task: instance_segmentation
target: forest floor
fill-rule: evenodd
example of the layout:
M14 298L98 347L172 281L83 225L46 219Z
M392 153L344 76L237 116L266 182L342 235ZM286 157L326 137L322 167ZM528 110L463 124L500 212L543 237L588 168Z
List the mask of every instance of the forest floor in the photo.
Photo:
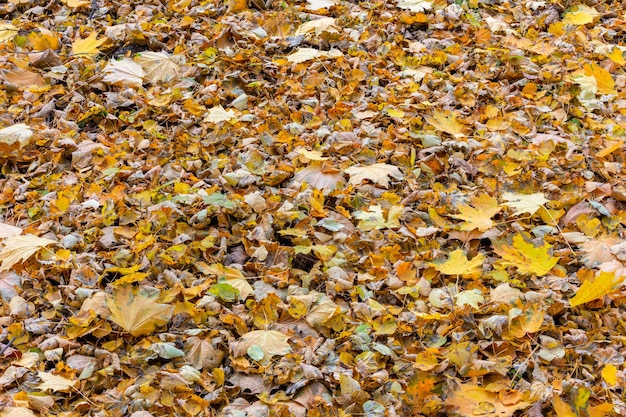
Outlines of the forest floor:
M381 0L369 1L325 0L229 0L149 0L130 4L110 0L12 0L0 5L0 409L0 416L369 416L506 416L599 417L626 414L625 391L626 318L625 265L626 10L620 1Z

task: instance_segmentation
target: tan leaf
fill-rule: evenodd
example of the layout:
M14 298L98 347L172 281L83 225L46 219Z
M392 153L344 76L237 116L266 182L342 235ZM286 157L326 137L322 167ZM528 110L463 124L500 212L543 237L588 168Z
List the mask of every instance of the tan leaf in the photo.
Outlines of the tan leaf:
M16 86L19 88L27 88L33 86L42 86L46 84L42 76L35 72L29 71L25 69L17 67L15 67L10 70L3 71L3 78L5 83L11 84Z
M0 266L0 272L8 270L14 265L26 260L41 249L51 244L56 243L54 240L39 237L31 234L24 235L12 236L3 240L3 246L0 252L0 260L2 260L2 264Z
M145 72L145 77L150 83L154 84L160 82L168 82L173 80L177 80L180 76L180 68L170 55L165 52L153 52L147 51L140 54L134 58L134 61L140 65Z
M315 34L320 34L324 32L338 32L337 27L335 22L335 18L329 17L323 17L318 19L312 20L301 25L295 32L295 36L304 35L310 32L315 32Z
M356 185L360 184L363 180L368 180L383 187L388 188L389 184L389 177L399 180L403 179L403 174L396 166L383 163L377 163L369 166L352 166L345 170L346 173L350 175L349 184Z
M24 407L4 407L0 412L0 417L35 417L39 415L34 413L33 411L28 408Z
M186 359L195 369L200 370L205 369L203 368L212 369L218 367L221 363L224 356L224 352L214 347L210 340L195 336L191 336L186 340L184 350Z
M104 82L116 85L120 85L138 88L142 86L146 73L140 65L128 58L123 59L118 61L114 60L110 61L102 71L106 74L103 78L103 82Z
M141 336L153 333L157 327L165 325L169 322L173 314L174 306L158 303L159 290L143 287L134 290L130 285L115 288L113 293L106 298L106 302L111 314L110 319L132 335L135 336Z
M38 387L42 391L51 390L55 392L60 391L68 391L76 385L80 381L76 380L70 380L58 375L53 374L45 372L38 372L37 376L43 381Z
M253 346L258 346L262 351L265 359L271 358L273 356L282 356L290 352L291 348L288 342L289 336L279 331L273 330L256 330L247 333L242 336L233 350L234 356L242 356L247 353L248 349Z

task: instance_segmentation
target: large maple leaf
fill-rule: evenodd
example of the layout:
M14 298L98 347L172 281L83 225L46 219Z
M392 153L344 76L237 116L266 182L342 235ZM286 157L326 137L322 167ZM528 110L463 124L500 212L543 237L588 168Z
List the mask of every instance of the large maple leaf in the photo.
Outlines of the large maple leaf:
M618 291L626 277L622 276L618 276L613 272L608 272L602 271L591 281L585 281L579 289L573 298L570 299L570 306L577 306L597 299L614 292Z
M450 216L450 217L464 221L460 226L460 230L465 231L471 231L477 229L480 231L485 231L493 227L493 222L491 218L503 209L498 204L496 199L486 194L479 195L481 196L473 197L470 201L471 205L461 204L458 205L459 214Z
M8 270L14 265L26 260L41 249L51 244L56 243L54 240L39 237L31 234L8 237L2 242L3 246L0 252L0 260L2 260L2 264L0 266L0 272Z
M114 293L106 297L106 302L111 314L110 319L132 335L135 336L141 336L151 334L158 327L167 324L170 320L173 314L174 306L158 303L159 290L144 287L137 289L133 289L129 284L115 289Z
M506 266L512 266L516 267L519 273L540 276L546 275L558 262L559 258L552 257L550 253L552 246L547 243L541 246L537 247L532 244L527 242L521 234L516 234L512 240L512 245L501 241L494 242L494 251L503 258L500 262Z

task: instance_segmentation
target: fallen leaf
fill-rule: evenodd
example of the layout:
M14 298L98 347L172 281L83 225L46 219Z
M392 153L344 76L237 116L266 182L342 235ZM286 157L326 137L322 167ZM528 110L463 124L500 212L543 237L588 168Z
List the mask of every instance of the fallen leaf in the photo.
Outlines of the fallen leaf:
M564 24L565 23L576 25L584 25L593 22L600 14L595 8L582 4L580 4L565 12L563 20Z
M512 215L517 215L527 213L532 215L546 203L550 201L545 198L544 193L524 194L506 192L502 194L502 198L506 201L506 205L513 207L516 211Z
M317 49L311 48L300 48L291 54L286 57L288 62L295 63L302 63L311 60L321 58L337 58L344 55L341 51L335 49L328 51L322 51Z
M263 358L267 360L274 356L284 356L292 350L288 342L289 336L279 331L273 330L256 330L247 333L242 336L237 343L233 351L235 356L242 356L247 353L250 348L254 346L258 347L263 354Z
M230 109L228 111L224 109L220 104L210 109L206 117L205 116L205 121L213 123L227 122L233 120L237 120L234 110Z
M426 121L437 129L447 133L455 137L465 137L465 125L458 121L454 114L448 113L441 111L435 111L432 116L429 115L425 116Z
M9 270L16 264L26 260L43 248L49 245L57 242L53 240L29 234L12 236L3 240L2 243L2 247L0 250L0 260L2 260L2 264L0 266L0 272Z
M0 142L11 146L18 142L19 149L29 144L30 140L33 135L32 129L28 125L21 123L0 129Z
M460 204L457 207L460 213L456 215L451 215L450 217L464 221L460 226L460 230L465 231L471 231L476 229L480 231L485 231L493 227L494 223L491 219L495 214L499 213L502 209L497 203L496 199L486 194L470 198L470 205Z
M481 291L477 289L473 289L471 290L466 290L459 293L454 296L455 300L456 300L455 304L460 307L464 305L469 305L475 309L479 309L479 304L484 302L485 300L484 296L483 296Z
M18 28L12 24L6 23L0 23L0 42L6 42L4 41L12 40L18 33Z
M445 401L446 408L454 415L472 416L481 415L491 415L501 417L513 416L516 411L528 408L531 404L525 401L519 400L512 403L503 403L499 397L498 392L493 392L474 384L469 383L465 384L461 383L456 383L451 381L451 388L447 393L447 397Z
M108 39L105 37L97 39L97 32L91 32L87 38L83 39L78 39L73 42L72 47L72 55L95 55L100 53L99 47L103 45Z
M329 17L323 17L318 19L312 20L301 25L296 31L294 35L296 36L303 35L313 32L318 35L324 32L338 32L338 28L336 25L335 18Z
M341 188L346 182L341 171L318 163L315 163L297 172L294 176L293 180L300 183L305 182L313 188L324 190L331 190Z
M559 258L552 257L550 253L552 246L547 243L541 246L537 247L532 244L527 242L521 234L515 234L512 239L512 245L501 241L494 242L494 252L503 258L500 262L504 265L516 267L519 273L541 276L546 275L558 262Z
M432 7L432 2L425 0L398 0L397 3L398 7L404 9L409 10L413 12L420 12L428 10Z
M618 380L617 374L618 370L616 366L612 364L608 364L603 367L603 368L601 372L602 379L610 386L615 385L617 384Z
M180 76L180 66L174 61L172 56L165 52L156 52L146 51L137 55L133 60L140 65L145 72L144 78L153 84L161 82L168 82L178 80Z
M445 261L440 260L429 263L438 271L447 275L473 275L482 273L482 268L485 258L484 254L479 254L470 261L467 257L466 253L462 250L458 249L449 254L449 258Z
M389 186L389 177L399 180L403 179L403 175L397 166L382 163L378 163L368 166L352 166L344 171L350 176L349 184L358 185L363 181L368 180L383 187L388 188Z
M571 306L578 306L618 291L624 281L625 276L618 276L613 272L600 271L600 273L591 281L585 281L574 296L569 300Z
M47 372L38 372L37 375L43 382L37 387L42 391L50 390L54 392L62 391L68 391L75 386L80 381L76 380L70 380L66 378L59 375L55 375Z
M357 226L361 231L368 231L388 228L391 229L400 227L399 218L403 211L403 207L395 205L390 208L387 215L387 220L384 216L382 207L378 205L369 206L368 211L358 211L354 213L354 217L360 221Z
M158 303L159 290L143 287L136 289L129 285L114 288L114 292L106 297L106 303L111 313L110 319L132 335L137 337L148 335L154 332L157 327L165 325L169 322L173 314L174 306Z
M103 78L103 82L112 84L138 88L142 86L144 81L144 78L146 74L142 67L129 58L125 58L119 61L115 60L111 60L103 70L106 75Z

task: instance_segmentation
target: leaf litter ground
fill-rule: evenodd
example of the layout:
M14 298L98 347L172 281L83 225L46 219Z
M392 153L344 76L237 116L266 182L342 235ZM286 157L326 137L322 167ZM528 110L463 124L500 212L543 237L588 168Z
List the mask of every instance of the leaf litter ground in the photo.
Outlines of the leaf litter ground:
M132 5L104 0L10 1L0 6L0 51L3 83L0 92L0 176L1 415L187 416L329 416L546 415L559 417L624 415L626 299L623 287L626 260L624 66L626 11L621 2L436 0L350 2L343 0L273 1L147 1Z

